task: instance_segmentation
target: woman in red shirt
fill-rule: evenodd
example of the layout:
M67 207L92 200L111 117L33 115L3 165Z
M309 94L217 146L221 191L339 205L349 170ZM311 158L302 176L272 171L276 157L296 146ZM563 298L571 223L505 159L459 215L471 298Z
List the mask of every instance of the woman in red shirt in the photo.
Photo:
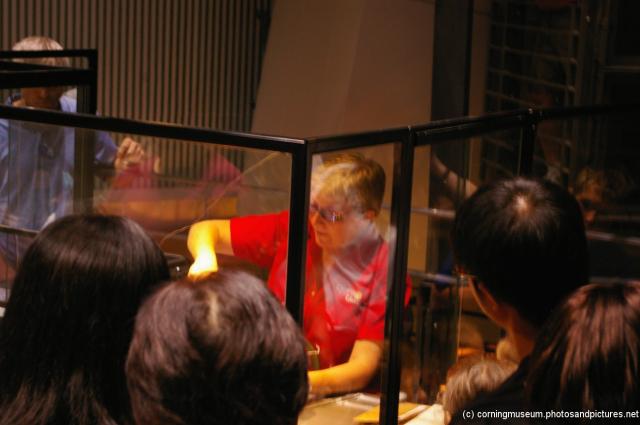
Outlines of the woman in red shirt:
M381 361L387 288L388 247L374 222L380 210L385 184L385 173L377 162L353 154L343 155L330 159L314 169L311 185L311 204L309 210L309 238L307 242L306 277L303 325L305 336L318 353L320 370L309 371L309 379L312 392L319 395L355 391L366 387L375 375ZM279 213L235 218L230 220L208 220L194 224L189 232L188 246L195 259L189 274L195 278L212 271L212 263L215 259L213 248L218 252L242 258L269 270L268 287L283 303L285 298L288 227L288 211Z

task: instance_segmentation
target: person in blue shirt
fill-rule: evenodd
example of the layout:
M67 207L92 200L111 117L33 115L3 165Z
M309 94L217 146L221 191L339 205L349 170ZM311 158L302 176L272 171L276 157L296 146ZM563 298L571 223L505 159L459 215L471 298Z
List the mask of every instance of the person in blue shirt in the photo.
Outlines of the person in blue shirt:
M75 128L0 119L0 224L7 226L37 231L57 218L72 213ZM21 88L21 91L8 99L6 103L16 107L40 108L74 113L77 107L76 99L64 91L64 87ZM124 138L118 148L108 134L99 131L96 135L95 160L98 164L112 165L118 171L140 162L144 153L141 147L132 138ZM0 253L12 268L16 264L30 240L10 233L0 232ZM46 37L32 36L21 40L13 46L13 51L36 50L61 50L62 46L54 40ZM20 61L52 66L70 67L69 58L46 58L20 59Z

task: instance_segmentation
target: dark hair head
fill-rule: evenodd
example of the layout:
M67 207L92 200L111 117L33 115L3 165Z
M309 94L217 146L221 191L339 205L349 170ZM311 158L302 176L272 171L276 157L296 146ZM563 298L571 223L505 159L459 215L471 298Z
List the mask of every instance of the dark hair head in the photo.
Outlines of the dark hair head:
M243 272L227 272L219 272L203 282L179 281L165 286L144 303L137 318L135 331L128 357L126 368L134 415L138 423L187 424L295 424L299 413L306 402L308 389L306 352L301 332L289 314L258 279Z
M588 281L588 251L584 225L579 205L570 193L554 183L526 178L516 178L494 182L480 188L462 204L456 214L452 230L452 242L456 262L465 272L476 276L496 299L515 307L529 323L539 328L554 308L571 292Z
M530 373L527 379L527 392L532 405L545 409L581 411L585 410L632 411L640 408L640 367L640 283L593 284L580 288L565 302L554 313L541 332L531 356Z
M137 224L126 218L110 216L82 215L64 217L45 228L35 239L26 252L17 272L2 324L0 339L0 423L50 423L93 424L114 421L125 423L130 417L124 365L137 310L143 299L155 285L169 278L167 265L162 252Z

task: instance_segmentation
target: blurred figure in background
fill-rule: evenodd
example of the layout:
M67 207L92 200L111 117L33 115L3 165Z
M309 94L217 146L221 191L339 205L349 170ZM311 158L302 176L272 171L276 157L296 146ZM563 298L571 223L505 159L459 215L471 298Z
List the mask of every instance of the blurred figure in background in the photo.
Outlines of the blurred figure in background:
M72 212L74 156L76 133L74 128L0 119L0 224L8 226L37 231L54 220ZM66 87L25 87L8 99L5 104L17 107L38 108L67 112L77 112L76 99L65 92ZM120 171L138 163L144 154L141 148L133 139L125 138L118 148L106 132L96 132L95 163L111 165ZM0 233L0 253L12 268L30 241L15 235ZM52 38L32 36L21 40L13 46L13 51L62 50L62 46ZM71 67L70 58L63 57L17 58L16 62L61 67Z
M579 171L576 178L573 191L582 208L587 227L593 227L597 224L597 227L606 230L607 226L603 226L604 223L597 223L598 214L607 214L616 213L620 214L624 212L624 207L630 200L637 190L637 185L625 170L618 168L603 168L585 167Z
M573 192L581 206L588 233L591 262L591 276L595 278L605 278L640 279L640 241L636 238L640 237L640 215L637 184L623 167L609 167L605 168L585 167L576 176Z

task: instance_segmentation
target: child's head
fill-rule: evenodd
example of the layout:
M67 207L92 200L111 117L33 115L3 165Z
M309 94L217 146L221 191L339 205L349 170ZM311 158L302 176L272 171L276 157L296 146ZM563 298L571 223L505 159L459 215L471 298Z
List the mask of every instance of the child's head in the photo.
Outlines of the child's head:
M443 409L453 416L457 412L464 406L479 395L493 391L500 385L515 371L516 367L514 363L502 361L492 357L473 357L459 362L449 370L446 388L442 396Z

